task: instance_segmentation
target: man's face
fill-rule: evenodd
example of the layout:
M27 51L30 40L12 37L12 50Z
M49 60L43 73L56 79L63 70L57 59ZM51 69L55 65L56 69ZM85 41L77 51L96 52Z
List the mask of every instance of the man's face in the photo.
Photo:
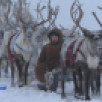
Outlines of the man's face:
M52 36L51 37L51 41L54 42L58 42L58 36L54 35Z

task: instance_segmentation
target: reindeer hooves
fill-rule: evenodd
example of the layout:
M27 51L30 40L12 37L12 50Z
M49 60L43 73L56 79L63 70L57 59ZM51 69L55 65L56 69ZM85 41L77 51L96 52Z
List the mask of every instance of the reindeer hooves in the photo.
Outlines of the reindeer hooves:
M85 97L85 100L90 100L90 96L86 96L88 97Z
M96 96L100 96L100 89L99 89L97 90L96 91Z
M85 100L85 96L81 95L75 95L75 98L78 99Z
M63 100L66 96L65 93L61 93L61 97Z
M18 87L23 87L24 85L24 84L21 80L18 85Z
M15 84L13 83L11 83L11 87L15 87Z
M23 85L19 85L19 87L23 87L25 85L21 84Z
M5 77L8 78L8 74L5 74Z

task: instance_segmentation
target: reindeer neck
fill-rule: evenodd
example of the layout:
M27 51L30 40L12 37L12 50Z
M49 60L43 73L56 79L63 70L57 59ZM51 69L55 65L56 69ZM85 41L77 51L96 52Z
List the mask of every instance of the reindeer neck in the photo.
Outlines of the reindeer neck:
M97 55L98 57L98 54L96 46L93 40L86 41L88 42L87 46L88 44L88 48L90 55L94 56ZM92 49L93 49L93 50L92 51Z
M22 41L25 42L26 41L26 37L24 32L22 32Z
M22 43L26 45L27 43L27 45L31 43L31 40L27 39L28 38L24 35L26 34L22 32Z

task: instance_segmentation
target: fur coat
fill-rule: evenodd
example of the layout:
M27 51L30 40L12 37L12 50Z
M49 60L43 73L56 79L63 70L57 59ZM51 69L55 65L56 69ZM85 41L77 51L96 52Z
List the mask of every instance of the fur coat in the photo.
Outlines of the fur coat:
M43 47L41 53L40 52L40 57L39 57L37 65L35 69L35 73L37 78L40 82L45 82L45 80L44 76L47 71L52 71L52 69L53 69L60 66L60 54L62 43L62 32L58 29L54 28L56 29L54 29L50 32L54 32L59 34L59 39L57 44L51 44L51 42Z

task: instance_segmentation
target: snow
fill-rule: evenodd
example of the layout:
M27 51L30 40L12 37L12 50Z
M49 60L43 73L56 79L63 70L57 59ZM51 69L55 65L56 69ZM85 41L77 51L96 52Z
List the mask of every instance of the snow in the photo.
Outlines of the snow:
M37 102L41 102L43 99L43 102L48 102L49 100L49 102L53 100L51 99L54 99L53 102L63 102L63 101L60 97L60 95L56 95L56 93L46 92L38 90L36 86L34 84L24 87L18 88L20 87L10 87L10 79L8 78L2 78L0 82L0 86L2 84L7 85L7 90L0 90L0 102L35 102L33 101ZM44 98L45 97L47 98Z
M0 86L2 85L3 87L3 85L7 87L7 89L5 90L0 90L0 102L43 102L41 101L46 102L101 102L102 100L102 96L101 98L102 93L100 96L92 96L91 99L92 97L91 101L87 101L75 99L74 95L72 94L74 93L73 90L73 82L71 81L66 83L65 86L66 84L66 88L65 92L67 93L66 95L68 96L64 99L61 99L60 89L58 89L56 93L54 92L46 91L46 92L42 90L40 90L38 89L36 83L37 85L37 81L32 81L32 83L28 85L23 87L19 87L15 86L16 87L11 87L10 82L10 78L6 78L2 77L0 80ZM101 89L102 91L102 88Z

